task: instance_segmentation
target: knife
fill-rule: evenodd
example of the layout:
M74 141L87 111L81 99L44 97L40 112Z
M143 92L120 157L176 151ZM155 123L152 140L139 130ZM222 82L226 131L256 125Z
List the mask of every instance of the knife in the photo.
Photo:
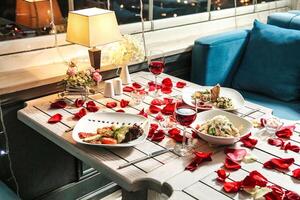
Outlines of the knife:
M157 151L156 151L145 156L131 161L127 163L123 164L118 167L118 169L121 169L137 163L151 158L158 156L173 150L173 148L169 149L165 149Z

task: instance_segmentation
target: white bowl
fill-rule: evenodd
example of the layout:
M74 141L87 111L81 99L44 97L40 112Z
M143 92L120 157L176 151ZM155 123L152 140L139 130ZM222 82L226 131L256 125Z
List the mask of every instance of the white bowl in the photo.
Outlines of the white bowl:
M198 131L197 132L198 135L204 140L208 142L213 144L226 145L234 144L235 142L239 141L241 137L250 132L253 127L252 123L247 120L240 117L234 114L225 111L217 110L210 110L208 111L204 111L198 114L197 115L195 122L190 126L195 129L198 123L200 125L216 116L221 115L222 115L228 118L232 123L240 132L240 136L238 137L228 137L214 136L207 134L202 133Z
M147 137L149 131L150 123L148 119L140 115L123 113L113 112L99 112L97 113L90 113L80 119L77 123L73 130L72 135L73 139L78 143L96 146L107 147L127 147L134 146L141 143L145 141ZM142 135L136 139L131 141L127 143L113 144L93 144L85 142L79 138L79 132L95 133L97 132L97 128L99 128L112 125L112 123L117 126L126 125L131 125L136 124L140 126L143 130L143 135Z
M237 91L233 89L224 87L221 87L220 92L220 96L229 98L232 100L233 106L232 108L224 109L217 108L213 106L212 110L213 109L223 110L230 111L236 110L244 107L245 101L242 95ZM213 87L211 86L200 86L200 88L199 89L193 88L184 88L182 94L183 101L187 104L191 106L196 106L194 105L194 101L192 98L193 94L197 91L202 91L209 90Z

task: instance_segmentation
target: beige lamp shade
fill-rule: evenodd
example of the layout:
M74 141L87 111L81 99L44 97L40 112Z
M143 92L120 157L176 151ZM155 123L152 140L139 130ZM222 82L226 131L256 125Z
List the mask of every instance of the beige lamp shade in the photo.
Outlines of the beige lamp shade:
M121 40L121 35L116 18L115 13L112 11L96 8L88 8L90 9L85 9L74 11L69 12L68 19L67 33L66 40L69 42L78 44L89 47L94 47L99 45L103 45Z

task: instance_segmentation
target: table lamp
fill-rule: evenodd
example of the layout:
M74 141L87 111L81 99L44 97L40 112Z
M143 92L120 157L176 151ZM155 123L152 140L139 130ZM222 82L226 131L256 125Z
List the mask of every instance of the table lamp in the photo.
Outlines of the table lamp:
M91 64L95 69L99 69L101 62L101 50L95 47L97 46L115 42L121 40L122 38L118 25L116 18L115 13L112 11L96 8L90 8L74 11L69 12L68 19L67 33L66 40L69 42L85 46L91 48L88 50Z

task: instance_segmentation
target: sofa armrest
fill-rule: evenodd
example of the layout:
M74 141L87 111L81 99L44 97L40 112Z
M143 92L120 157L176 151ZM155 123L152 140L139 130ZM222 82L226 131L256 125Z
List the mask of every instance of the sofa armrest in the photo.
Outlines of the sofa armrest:
M20 200L20 198L18 198L16 194L10 189L1 181L0 182L0 199L3 200L1 199L6 200Z
M243 53L248 40L248 36L249 30L238 30L234 31L211 36L201 38L196 40L192 51L192 59L191 80L197 84L206 85L214 85L218 83L224 86L230 86L231 84L232 77Z

